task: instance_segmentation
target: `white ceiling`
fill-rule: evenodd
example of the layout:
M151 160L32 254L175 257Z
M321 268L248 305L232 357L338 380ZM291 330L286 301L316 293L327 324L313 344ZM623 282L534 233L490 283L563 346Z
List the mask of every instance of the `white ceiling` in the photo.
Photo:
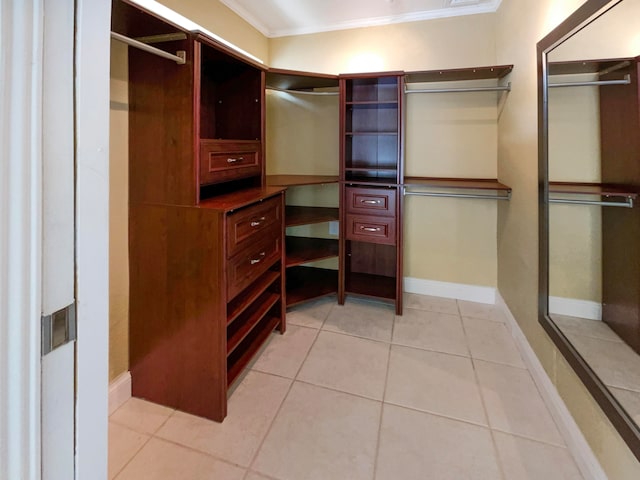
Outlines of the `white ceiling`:
M313 33L327 31L447 17L480 13L495 12L502 0L218 0L230 8L268 37L275 37Z

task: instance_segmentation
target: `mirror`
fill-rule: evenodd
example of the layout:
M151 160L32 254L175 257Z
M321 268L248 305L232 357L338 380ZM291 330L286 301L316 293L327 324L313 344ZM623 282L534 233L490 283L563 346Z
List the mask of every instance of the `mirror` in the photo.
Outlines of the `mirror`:
M640 197L640 43L640 0L589 0L574 14L538 44L539 61L540 233L540 321L636 455L640 460Z

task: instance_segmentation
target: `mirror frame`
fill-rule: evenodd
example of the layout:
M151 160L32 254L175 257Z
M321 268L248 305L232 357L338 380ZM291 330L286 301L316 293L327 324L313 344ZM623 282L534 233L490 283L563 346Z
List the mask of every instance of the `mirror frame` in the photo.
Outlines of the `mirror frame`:
M638 460L640 460L640 426L636 425L612 394L551 319L548 311L549 275L548 259L549 253L548 169L548 79L547 56L556 47L595 20L623 0L587 0L582 6L541 40L537 43L538 112L538 180L539 202L539 289L538 308L539 322L589 391Z

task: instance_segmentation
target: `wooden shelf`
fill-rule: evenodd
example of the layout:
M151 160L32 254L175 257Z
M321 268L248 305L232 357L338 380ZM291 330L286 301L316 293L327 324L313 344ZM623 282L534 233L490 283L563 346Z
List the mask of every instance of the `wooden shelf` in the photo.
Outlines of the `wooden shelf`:
M286 268L310 262L338 256L338 240L330 239L301 237L287 236L285 240L286 246Z
M376 186L394 187L398 186L395 174L393 177L389 176L374 177L372 176L350 176L344 180L344 184L349 185Z
M279 294L268 292L264 292L244 313L239 319L228 327L227 342L227 356L229 356L256 326L260 321L268 312L281 298ZM232 332L230 337L228 334Z
M338 287L338 271L334 270L301 266L297 266L287 269L287 308L316 298L318 298L337 293Z
M376 132L372 131L368 132L362 131L357 131L355 132L345 132L345 135L350 136L397 136L399 132L395 131L391 132L379 131Z
M226 212L230 212L246 206L254 204L258 201L262 201L277 195L281 193L284 189L278 186L269 186L264 188L250 188L209 198L200 202L198 207L203 208L217 209Z
M379 101L371 100L369 101L345 101L345 105L349 106L350 105L355 106L370 107L368 106L375 107L386 107L384 106L393 107L397 107L399 103L397 100L383 101Z
M314 185L338 183L339 179L339 176L327 175L268 175L266 178L267 185L273 187L288 187L297 186Z
M587 195L613 196L633 198L637 198L639 189L629 186L610 185L597 183L549 182L549 192L552 193Z
M473 80L492 79L498 79L502 78L512 71L514 65L502 65L498 66L491 66L453 69L421 71L405 72L405 83L423 83L434 82L457 81Z
M280 322L279 318L271 316L266 316L250 333L244 340L244 343L249 343L245 349L238 349L228 358L227 365L227 386L230 386L236 379L256 353L269 337L273 331Z
M374 298L379 298L394 301L396 294L396 278L369 274L351 272L346 281L346 292L363 296Z
M266 86L269 87L288 90L298 90L307 91L318 88L329 88L333 87L337 88L339 84L338 77L334 75L315 73L273 68L269 68L266 74Z
M613 71L611 69L624 63L633 61L633 58L619 58L615 59L602 59L584 60L561 62L549 62L549 76L561 75L578 74L597 73L607 71Z
M227 311L227 325L231 324L236 319L260 297L280 276L280 272L268 271L249 287L238 295L228 304Z
M405 177L403 186L407 187L414 186L438 188L448 188L465 189L482 190L511 191L510 187L501 183L496 179L453 178L423 177Z
M339 219L339 208L319 207L295 206L286 206L285 220L285 224L287 227L291 226L304 225L336 221Z

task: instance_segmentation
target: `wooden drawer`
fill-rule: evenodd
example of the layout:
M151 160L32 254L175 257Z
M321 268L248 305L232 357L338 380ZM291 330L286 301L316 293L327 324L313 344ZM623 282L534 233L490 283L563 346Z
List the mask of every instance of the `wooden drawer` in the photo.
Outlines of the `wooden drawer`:
M381 244L392 245L396 245L396 225L395 218L364 215L346 215L346 239L351 240Z
M200 185L212 184L261 175L261 157L260 153L261 147L259 141L240 141L210 140L200 140Z
M281 240L281 230L278 228L273 228L262 233L258 242L254 242L249 247L241 251L227 262L227 301L231 300L239 293L269 269L270 266L280 258L282 249Z
M227 256L231 257L244 248L255 242L257 238L261 238L263 232L276 228L279 232L282 227L283 216L281 194L275 197L253 205L228 216L226 221L227 225Z
M346 187L346 213L366 215L385 216L395 217L396 211L396 189L391 189Z

